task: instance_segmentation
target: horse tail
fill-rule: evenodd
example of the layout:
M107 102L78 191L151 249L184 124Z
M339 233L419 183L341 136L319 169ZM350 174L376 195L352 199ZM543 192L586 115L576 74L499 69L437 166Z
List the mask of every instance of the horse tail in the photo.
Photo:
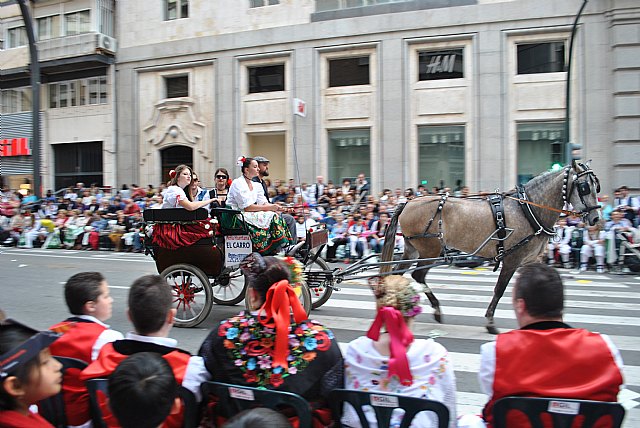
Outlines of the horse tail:
M381 255L381 261L385 262L393 260L393 252L395 245L395 237L397 229L399 217L407 203L403 203L398 205L388 225L385 233L383 249ZM380 273L383 274L392 270L392 264L387 265L380 266Z

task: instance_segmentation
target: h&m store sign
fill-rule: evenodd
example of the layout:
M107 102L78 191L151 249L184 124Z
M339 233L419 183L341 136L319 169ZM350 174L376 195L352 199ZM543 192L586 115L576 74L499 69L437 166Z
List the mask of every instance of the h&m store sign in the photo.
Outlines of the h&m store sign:
M29 145L29 138L12 138L10 139L0 139L0 156L6 157L15 156L27 156L32 154Z

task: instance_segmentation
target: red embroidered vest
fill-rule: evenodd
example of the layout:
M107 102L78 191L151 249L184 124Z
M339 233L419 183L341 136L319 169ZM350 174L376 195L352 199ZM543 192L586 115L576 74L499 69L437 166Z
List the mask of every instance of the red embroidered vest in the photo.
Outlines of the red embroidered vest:
M106 327L94 322L88 322L68 320L52 326L53 330L65 329L65 327L70 327L59 339L50 345L51 355L73 358L84 361L88 364L91 363L91 357L93 346L101 334L105 331ZM90 418L88 393L84 383L79 380L79 369L67 369L64 375L62 387L63 397L65 404L65 411L68 425L78 426L86 423Z
M608 346L600 335L581 329L558 328L546 330L515 330L498 336L496 347L496 363L492 397L483 410L483 414L488 427L492 427L492 411L494 403L501 398L509 396L547 397L568 398L615 402L621 385L623 381L621 373ZM515 420L519 415L514 414L508 418L508 426L525 427L529 425L521 420Z
M122 354L114 349L114 343L109 343L103 347L98 358L93 362L81 373L80 378L84 381L94 378L106 378L110 376L121 361L127 358L129 355ZM177 350L164 354L163 357L170 364L177 382L181 386L184 379L189 361L191 357L189 354ZM119 427L118 422L108 408L106 397L99 396L100 405L103 415L103 419L109 428L114 428ZM180 412L169 416L163 425L163 428L181 428L183 423L183 409L181 408Z

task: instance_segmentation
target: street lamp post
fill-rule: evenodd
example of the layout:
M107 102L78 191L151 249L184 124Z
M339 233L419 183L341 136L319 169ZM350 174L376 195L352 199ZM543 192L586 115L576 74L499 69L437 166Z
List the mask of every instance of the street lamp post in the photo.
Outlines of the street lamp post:
M588 1L589 0L584 0L577 14L573 23L569 44L569 49L567 67L566 92L566 105L565 110L566 114L565 119L565 163L570 163L573 158L573 154L574 150L579 149L578 144L571 143L570 132L570 128L571 78L572 63L575 34L577 30L577 25L583 11Z
M34 186L33 193L36 197L40 198L42 194L41 191L41 178L40 174L41 170L40 159L40 116L39 112L40 106L40 69L35 34L29 8L25 0L17 0L21 11L29 43L30 57L30 77L32 92L32 150Z

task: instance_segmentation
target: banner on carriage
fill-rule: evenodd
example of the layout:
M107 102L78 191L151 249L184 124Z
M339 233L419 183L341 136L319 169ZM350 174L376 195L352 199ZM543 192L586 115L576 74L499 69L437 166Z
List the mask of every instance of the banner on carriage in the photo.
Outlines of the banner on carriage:
M242 260L252 253L252 244L249 235L227 235L225 238L225 266L232 266L239 265Z

